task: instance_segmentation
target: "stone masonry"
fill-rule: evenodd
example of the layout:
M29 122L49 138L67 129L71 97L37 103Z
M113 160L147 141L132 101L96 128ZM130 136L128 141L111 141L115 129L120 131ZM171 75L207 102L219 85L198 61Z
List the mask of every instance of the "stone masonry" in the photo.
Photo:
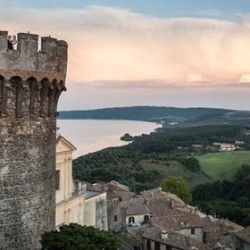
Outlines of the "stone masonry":
M18 33L18 43L17 50L7 50L7 38L8 32L0 30L0 250L7 250L32 250L41 248L39 241L42 232L53 229L55 225L55 168L56 126L57 103L60 95L65 89L65 82L67 63L67 43L50 37L41 37L41 50L38 52L38 35L22 33Z

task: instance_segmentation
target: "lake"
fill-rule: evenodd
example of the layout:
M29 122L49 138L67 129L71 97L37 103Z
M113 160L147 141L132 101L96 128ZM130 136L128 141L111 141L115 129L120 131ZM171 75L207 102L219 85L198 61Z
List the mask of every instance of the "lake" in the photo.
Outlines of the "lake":
M129 142L121 141L120 137L127 133L133 136L137 136L143 134L148 134L158 128L162 125L154 123L138 121L118 120L57 120L57 125L60 129L59 128L59 133L74 145L78 149L73 153L73 158L103 149L109 147L117 146L121 146L126 144Z

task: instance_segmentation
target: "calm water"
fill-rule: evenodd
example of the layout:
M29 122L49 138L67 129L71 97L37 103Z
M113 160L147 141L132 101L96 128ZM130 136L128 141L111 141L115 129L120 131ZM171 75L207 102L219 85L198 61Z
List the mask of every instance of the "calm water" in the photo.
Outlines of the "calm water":
M108 147L115 146L119 146L127 144L127 142L121 141L120 137L126 133L128 133L133 136L144 134L148 134L153 131L161 125L155 123L147 122L136 121L116 120L58 120L56 125L60 128L59 133L72 143L77 149L73 155L74 158L88 153L97 151Z

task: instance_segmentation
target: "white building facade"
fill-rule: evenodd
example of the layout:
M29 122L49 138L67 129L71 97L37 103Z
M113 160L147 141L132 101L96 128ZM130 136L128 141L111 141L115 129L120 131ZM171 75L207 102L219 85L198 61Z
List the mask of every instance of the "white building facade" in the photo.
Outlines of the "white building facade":
M76 147L66 140L63 136L59 135L57 139L56 152L56 228L64 224L77 223L81 225L93 226L102 230L107 230L107 211L106 192L98 193L100 192L91 192L86 190L86 184L79 183L75 184L73 180L72 173L72 155Z

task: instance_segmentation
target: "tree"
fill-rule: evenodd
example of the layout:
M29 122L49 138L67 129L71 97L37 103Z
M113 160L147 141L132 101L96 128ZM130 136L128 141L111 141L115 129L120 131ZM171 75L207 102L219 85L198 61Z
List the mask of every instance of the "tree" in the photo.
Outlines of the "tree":
M91 226L82 226L78 224L72 223L68 225L64 225L60 226L59 231L57 230L46 232L42 234L41 239L42 250L87 250L85 249L92 250L101 250L99 249L108 250L113 250L117 249L120 245L120 240L115 235L111 233L106 231L102 231Z
M179 197L186 203L190 203L192 200L192 196L190 191L185 180L181 177L176 177L172 176L165 179L160 182L160 186L164 192L170 192L175 194Z

